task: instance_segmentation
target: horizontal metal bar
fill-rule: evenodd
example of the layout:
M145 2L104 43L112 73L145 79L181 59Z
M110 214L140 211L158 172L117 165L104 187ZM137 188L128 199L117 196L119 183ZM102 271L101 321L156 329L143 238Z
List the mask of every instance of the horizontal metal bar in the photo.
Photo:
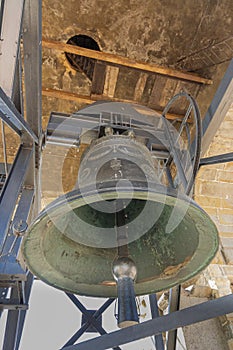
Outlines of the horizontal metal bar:
M5 122L16 131L16 132L21 135L24 131L25 132L37 143L38 143L38 138L29 125L24 119L11 101L2 89L0 86L0 117L3 117ZM4 115L5 117L2 116Z
M2 250L3 246L9 227L13 212L15 208L16 203L25 178L28 167L33 153L33 149L25 148L21 145L17 154L14 162L12 166L9 174L7 178L0 197L0 219L1 217L0 226L0 253Z
M233 294L202 303L179 311L144 322L140 324L122 329L96 338L64 348L64 350L88 350L92 349L99 350L103 350L135 341L144 338L159 334L167 331L172 330L192 324L227 314L233 312Z
M135 134L135 135L149 140L150 145L152 145L154 151L159 150L167 151L169 145L163 129L159 128L158 125L160 118L155 118L155 125L149 125L147 122L143 123L136 120L131 120L127 125L123 125L114 124L111 120L110 113L108 117L101 117L101 121L99 113L95 115L91 114L87 115L74 114L70 116L62 114L55 113L51 114L47 128L46 143L63 145L66 144L70 145L71 144L77 145L81 138L87 130L96 132L96 138L101 126L109 126L120 131L128 130L130 124L130 128ZM174 132L170 129L170 134L174 137Z
M223 163L228 162L233 162L233 152L231 152L229 153L223 154L210 157L208 157L200 159L200 166L207 165Z
M12 310L26 310L28 309L28 305L24 304L13 304L9 302L9 303L4 302L2 303L1 301L0 306L0 310L5 310L3 309Z

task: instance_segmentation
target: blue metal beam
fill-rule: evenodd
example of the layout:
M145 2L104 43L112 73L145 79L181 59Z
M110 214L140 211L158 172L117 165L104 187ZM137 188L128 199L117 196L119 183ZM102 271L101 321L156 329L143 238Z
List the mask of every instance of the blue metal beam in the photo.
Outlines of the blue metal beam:
M64 350L88 350L92 349L99 350L103 350L111 348L115 346L121 345L144 338L153 336L167 331L172 330L192 324L227 314L233 312L233 295L229 295L220 298L202 303L179 311L144 322L140 324L116 331L75 345L66 347Z
M233 59L232 59L220 84L211 103L205 116L202 122L203 137L202 146L202 154L204 154L208 148L213 138L230 107L233 101Z
M1 253L9 228L9 227L18 197L25 179L27 169L28 169L32 155L33 155L33 149L25 148L21 145L18 152L15 160L12 166L9 174L7 178L0 197L0 219L1 217L0 226L0 251Z
M11 101L2 89L0 86L0 118L1 118L20 135L24 133L28 134L37 144L38 142L38 138L31 128L30 126L24 119Z
M83 335L90 325L90 323L88 320L86 323L82 325L82 326L66 343L63 348L68 347L66 346L72 345ZM110 298L91 316L96 319L97 319L115 300L114 298Z
M156 294L153 294L149 295L150 306L151 310L151 314L153 319L159 317L160 317L158 309L157 301L157 297ZM155 346L156 350L164 350L164 344L162 334L156 334L154 338L155 342Z
M89 324L88 325L88 326L91 325L102 335L108 334L107 333L103 328L103 327L99 325L97 321L95 316L88 313L88 311L78 299L76 296L70 293L66 293L66 294L70 299L82 313L86 318ZM113 346L113 349L118 350L122 350L117 346ZM105 306L103 306L103 311L105 308ZM107 302L106 307L108 304ZM110 304L110 301L109 302ZM65 348L66 350L66 347Z

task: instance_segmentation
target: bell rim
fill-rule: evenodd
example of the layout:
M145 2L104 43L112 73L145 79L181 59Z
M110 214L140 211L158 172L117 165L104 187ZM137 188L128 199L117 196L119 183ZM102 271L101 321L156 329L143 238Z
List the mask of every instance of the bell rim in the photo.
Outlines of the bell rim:
M93 285L96 293L92 292L88 293L89 283L78 288L64 288L64 286L58 285L54 282L51 283L48 279L41 275L29 262L25 253L25 247L27 239L34 226L41 222L41 220L47 216L49 212L61 207L67 200L70 203L79 200L81 195L80 190L74 190L56 200L43 210L36 219L29 227L22 244L22 251L24 259L30 271L45 283L58 289L76 294L95 297L116 297L117 293L115 284L114 286ZM207 213L193 200L185 195L180 194L178 199L176 196L177 194L174 190L166 188L166 196L170 197L174 200L188 201L190 206L208 221L211 225L213 230L211 240L212 238L212 246L211 253L208 257L204 259L204 264L200 265L195 271L189 273L179 279L179 284L184 282L192 278L196 275L200 273L203 269L207 267L214 257L218 249L219 238L216 226ZM178 284L176 280L172 282L171 276L163 277L159 278L155 278L150 281L146 281L142 282L144 286L143 291L139 288L140 283L135 282L135 291L136 295L143 295L157 292L168 289ZM138 194L147 193L148 188L138 187L134 189L134 198L140 199ZM157 192L151 192L152 197L154 195L159 196L164 194L164 188L157 186ZM118 192L123 196L127 196L127 188L120 188ZM106 189L102 189L99 191L103 194L108 192L112 193L114 187ZM90 189L86 189L85 193L88 197L94 194ZM159 281L167 282L166 286L162 283L161 287L157 287ZM176 279L182 269L173 276ZM190 265L190 262L184 267L185 268ZM103 287L106 288L103 294ZM97 292L99 288L102 292ZM48 265L50 264L46 261Z

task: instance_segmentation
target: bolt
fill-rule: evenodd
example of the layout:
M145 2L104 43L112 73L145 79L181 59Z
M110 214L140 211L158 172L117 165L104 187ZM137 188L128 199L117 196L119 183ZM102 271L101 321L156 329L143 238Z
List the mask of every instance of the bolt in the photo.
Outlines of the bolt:
M18 220L20 221L16 221L13 225L13 234L16 236L23 236L25 232L26 231L28 226L26 222L22 220Z

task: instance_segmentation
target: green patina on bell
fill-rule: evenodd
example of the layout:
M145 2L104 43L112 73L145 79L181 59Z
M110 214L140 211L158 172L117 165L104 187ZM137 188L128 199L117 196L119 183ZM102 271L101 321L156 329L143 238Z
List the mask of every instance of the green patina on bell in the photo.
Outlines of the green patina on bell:
M25 261L32 273L45 282L57 288L77 294L98 297L115 297L117 293L116 283L112 274L112 265L117 255L116 224L115 216L118 209L124 217L124 224L127 231L127 245L129 254L137 267L137 277L134 286L136 295L143 295L167 289L191 278L205 268L212 260L218 248L218 235L216 227L208 215L193 201L188 197L166 186L159 181L155 173L153 161L147 148L132 138L120 135L99 138L86 152L81 162L76 189L53 202L44 210L30 227L23 241L22 250Z

